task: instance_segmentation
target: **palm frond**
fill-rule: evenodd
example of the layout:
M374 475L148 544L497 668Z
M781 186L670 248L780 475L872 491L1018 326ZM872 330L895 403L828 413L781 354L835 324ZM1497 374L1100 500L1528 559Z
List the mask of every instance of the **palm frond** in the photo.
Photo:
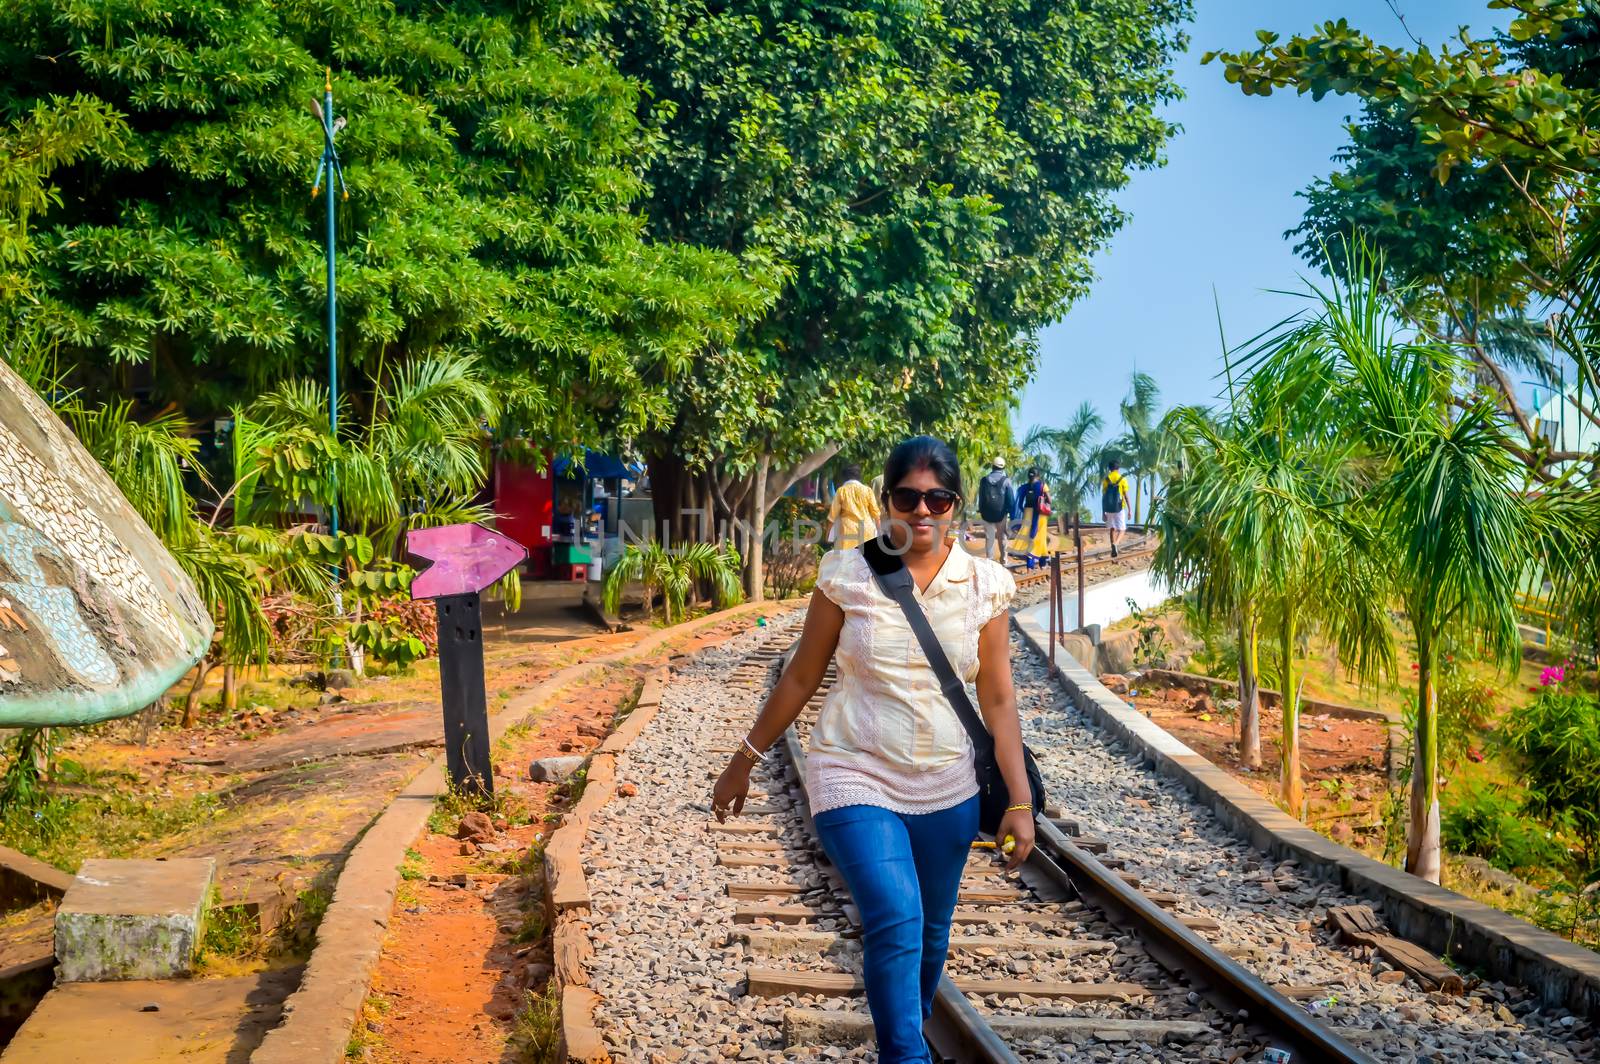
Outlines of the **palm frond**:
M186 471L202 476L194 460L199 444L187 434L188 424L175 414L164 415L142 423L132 417L132 400L91 408L73 402L61 410L81 441L157 535L169 545L184 542L193 533L193 502L185 482Z
M271 648L271 631L260 604L268 587L257 561L197 521L192 535L169 548L175 559L194 582L201 598L212 606L224 658L232 664L265 663Z

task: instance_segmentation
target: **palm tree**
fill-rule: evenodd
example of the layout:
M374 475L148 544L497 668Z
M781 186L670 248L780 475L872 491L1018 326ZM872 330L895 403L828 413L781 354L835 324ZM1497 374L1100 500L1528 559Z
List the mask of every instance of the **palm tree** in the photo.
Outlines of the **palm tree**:
M434 356L405 363L378 380L366 421L355 419L342 398L338 435L329 433L327 391L319 384L302 380L288 381L260 398L249 410L235 410L236 459L235 506L243 518L297 512L309 505L326 508L337 502L343 524L371 537L382 556L394 556L406 529L488 519L491 512L470 502L487 475L486 434L499 415L501 403L480 365L470 356Z
M1170 485L1159 520L1159 536L1151 567L1169 587L1192 589L1201 615L1212 623L1226 618L1237 628L1239 654L1239 747L1241 764L1253 769L1260 767L1259 625L1261 608L1266 596L1260 538L1251 526L1258 512L1251 501L1230 490L1239 482L1217 459L1223 448L1223 428L1184 408L1169 421L1172 443L1184 456Z
M1477 391L1463 395L1454 387L1470 368L1441 345L1403 333L1380 286L1381 263L1376 255L1360 247L1348 260L1348 274L1325 290L1313 289L1320 313L1294 331L1298 342L1263 352L1259 372L1316 400L1336 421L1339 434L1354 443L1353 464L1360 469L1375 523L1385 534L1354 547L1387 572L1394 596L1403 606L1416 644L1418 671L1406 870L1436 883L1440 875L1436 678L1445 639L1453 630L1472 635L1474 642L1510 670L1521 655L1513 599L1521 578L1548 538L1567 529L1571 515L1531 499L1523 490L1523 474L1506 421L1490 399Z
M1116 448L1134 483L1131 518L1135 524L1141 523L1143 494L1147 486L1153 509L1156 479L1162 448L1160 426L1157 419L1160 391L1154 379L1148 374L1136 371L1132 374L1129 394L1118 406L1126 432L1117 440Z
M1063 428L1035 426L1028 431L1021 445L1022 449L1039 468L1051 470L1052 492L1058 506L1070 506L1074 517L1082 508L1082 500L1096 485L1099 473L1096 458L1096 437L1103 425L1103 419L1090 402L1085 401L1080 404ZM1067 512L1063 509L1061 520L1065 521Z
M643 585L645 614L652 614L655 593L662 594L665 620L669 624L682 620L690 589L703 580L712 585L714 601L719 608L738 603L742 597L740 585L742 563L736 551L705 543L688 543L672 549L652 539L648 543L628 545L605 579L602 601L605 610L614 616L619 611L624 590L629 583L637 582Z
M206 484L196 459L197 442L188 435L189 425L176 415L164 415L142 423L134 418L131 400L90 408L71 397L57 408L83 443L193 581L203 601L210 607L215 623L214 641L197 665L195 678L186 699L182 725L189 728L197 722L200 697L211 670L219 663L224 667L224 705L232 709L238 666L266 661L270 648L270 630L261 603L270 584L260 560L260 546L199 520L198 505L186 482L185 473L192 471Z
M1314 627L1326 629L1342 656L1364 674L1388 659L1388 634L1372 567L1353 564L1348 544L1360 541L1360 523L1347 513L1353 488L1348 478L1346 449L1317 429L1317 424L1263 372L1227 422L1218 426L1197 412L1180 412L1173 423L1183 435L1183 461L1170 486L1155 565L1179 586L1194 586L1201 611L1211 619L1231 618L1238 626L1240 642L1241 761L1259 765L1259 641L1263 628L1275 634L1282 709L1280 794L1291 813L1299 816L1304 800L1299 751L1300 686L1295 661L1300 635Z

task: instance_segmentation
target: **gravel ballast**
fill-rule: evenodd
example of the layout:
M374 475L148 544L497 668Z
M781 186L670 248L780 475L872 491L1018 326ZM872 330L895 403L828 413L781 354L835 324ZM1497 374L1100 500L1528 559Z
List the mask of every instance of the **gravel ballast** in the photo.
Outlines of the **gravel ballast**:
M615 799L595 815L583 853L593 905L590 986L602 997L595 1021L617 1061L876 1059L864 1046L783 1047L783 1018L787 1007L864 1012L862 1000L796 995L759 999L744 996L745 971L752 967L857 971L860 958L838 899L829 890L778 756L752 773L752 808L740 822L770 826L774 868L718 865L718 849L737 837L708 830L711 785L758 708L762 691L730 683L732 672L759 646L784 647L798 634L802 613L695 656L670 677L658 716L618 761L618 781L636 786L636 795ZM1535 999L1520 988L1484 983L1460 999L1427 994L1363 952L1332 945L1322 926L1328 906L1359 902L1303 875L1292 862L1274 862L1235 838L1174 783L1160 778L1094 731L1030 652L1014 642L1014 668L1025 737L1040 758L1052 799L1084 832L1104 839L1147 889L1180 894L1179 914L1215 918L1223 928L1206 936L1274 985L1327 987L1327 993L1307 1006L1380 1061L1584 1061L1596 1059L1595 1033L1584 1019L1537 1008ZM1077 946L1042 944L1024 956L982 951L952 957L950 975L1140 982L1155 992L1130 1002L1071 1003L979 998L980 1010L1044 1015L1205 1020L1215 1036L1179 1045L1120 1042L1023 1042L1012 1047L1026 1061L1135 1061L1226 1060L1252 1045L1247 1035L1171 980L1137 945L1074 902L1054 908L1072 925L1037 932L998 922L960 927L962 935L1027 934ZM841 941L816 936L817 950L774 957L749 955L739 932L845 932ZM734 925L734 908L762 903L819 906L825 916L803 927ZM728 884L785 884L802 893L754 902L728 896Z

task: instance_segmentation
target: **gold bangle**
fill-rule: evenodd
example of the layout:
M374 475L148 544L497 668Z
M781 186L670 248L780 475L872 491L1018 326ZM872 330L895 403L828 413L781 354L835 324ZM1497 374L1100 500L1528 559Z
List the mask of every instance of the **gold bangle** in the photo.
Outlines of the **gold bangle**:
M1033 811L1033 807L1031 803L1021 803L1008 806L1004 812L1019 811L1017 810L1029 811Z

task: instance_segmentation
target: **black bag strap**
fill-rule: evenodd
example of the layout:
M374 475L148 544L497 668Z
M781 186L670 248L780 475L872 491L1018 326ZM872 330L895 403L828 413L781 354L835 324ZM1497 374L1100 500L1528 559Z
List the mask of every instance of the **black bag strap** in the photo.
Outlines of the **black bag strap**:
M919 643L940 684L941 689L968 733L976 755L982 755L993 747L993 739L967 694L965 684L957 674L933 630L925 612L915 597L914 579L900 556L887 550L877 538L863 544L862 550L880 589L899 606ZM958 545L952 545L951 550L960 549Z

